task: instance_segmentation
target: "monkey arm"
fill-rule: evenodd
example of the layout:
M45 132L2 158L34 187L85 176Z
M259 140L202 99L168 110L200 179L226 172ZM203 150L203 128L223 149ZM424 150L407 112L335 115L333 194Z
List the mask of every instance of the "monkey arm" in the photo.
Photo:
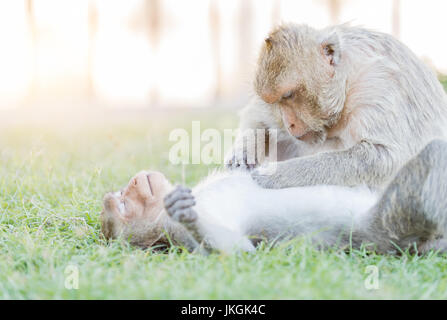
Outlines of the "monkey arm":
M189 188L179 185L170 193L164 198L164 204L166 212L169 217L165 226L165 228L172 239L176 242L184 246L187 250L191 252L195 251L206 255L209 252L199 244L203 241L203 237L195 226L198 218L198 214L194 208L196 202Z
M352 186L362 184L366 184L374 187L378 187L388 178L392 175L393 163L392 158L389 152L384 146L377 145L364 141L346 150L320 153L316 155L301 157L279 162L274 162L267 165L267 167L261 167L252 172L252 176L257 183L266 188L272 188L276 189L300 186L325 184L326 185L335 185Z
M204 255L208 255L208 251L204 248L200 244L194 237L182 224L171 220L165 224L164 228L172 241L177 244L182 246L190 252L196 252Z

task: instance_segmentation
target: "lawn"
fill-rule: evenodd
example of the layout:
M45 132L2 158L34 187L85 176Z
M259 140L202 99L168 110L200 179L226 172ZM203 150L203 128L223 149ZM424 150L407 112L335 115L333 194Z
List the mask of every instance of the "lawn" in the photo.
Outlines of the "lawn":
M322 252L312 248L303 238L272 249L263 245L255 254L213 255L204 257L188 253L174 248L167 254L141 250L119 242L106 244L100 237L99 215L103 193L123 186L133 174L142 169L156 169L164 172L170 180L194 186L211 168L203 165L174 166L168 162L168 152L173 143L168 140L169 132L175 128L191 129L191 120L201 120L202 130L208 127L222 129L236 127L237 119L230 112L218 111L197 112L145 113L121 120L104 117L84 123L66 120L55 125L44 124L0 126L0 298L7 299L262 299L359 299L369 298L390 299L447 299L447 259L434 253L424 257L388 257L357 251L348 253L337 251ZM379 273L378 289L368 290L364 285L369 275L368 266L376 266ZM65 288L66 281L77 267L79 278L78 289Z

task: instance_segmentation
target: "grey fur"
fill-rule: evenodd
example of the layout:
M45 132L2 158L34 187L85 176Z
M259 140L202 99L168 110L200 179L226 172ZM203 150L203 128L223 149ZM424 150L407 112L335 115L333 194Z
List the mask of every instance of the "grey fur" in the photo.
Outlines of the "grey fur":
M399 172L386 189L381 199L372 210L363 232L377 245L377 250L381 252L396 251L395 244L400 248L411 248L414 243L422 251L434 249L446 250L447 232L447 141L435 140L425 147L418 156L408 162Z
M447 102L445 93L435 74L403 44L389 35L360 28L343 25L316 30L304 25L289 24L278 28L272 32L270 49L264 47L261 51L255 84L257 94L241 114L241 130L261 128L278 131L278 160L276 172L266 176L261 168L254 170L253 177L260 185L270 188L325 184L353 186L363 184L382 189L403 165L420 151L430 140L446 137L447 121ZM282 93L291 83L306 88L306 99L318 116L305 118L300 109L296 110L297 115L319 134L319 143L305 143L291 136L284 127L279 106ZM328 78L316 47L328 40L332 41L336 56L333 67L334 75ZM227 167L233 168L233 163L245 163L247 157L240 159L240 149L245 149L241 135L236 141L234 148L227 158L232 160ZM270 103L263 102L260 97L265 97ZM332 136L326 133L332 130Z

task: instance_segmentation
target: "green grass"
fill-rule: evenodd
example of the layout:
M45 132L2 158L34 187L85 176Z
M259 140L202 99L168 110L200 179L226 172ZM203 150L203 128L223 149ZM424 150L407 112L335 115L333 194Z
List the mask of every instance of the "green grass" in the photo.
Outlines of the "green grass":
M17 126L0 129L0 299L139 299L311 299L380 298L403 299L447 298L447 262L445 257L435 254L424 257L367 255L361 251L355 251L350 254L338 251L322 252L314 249L301 239L274 248L262 247L255 254L213 255L206 257L181 252L175 248L166 254L140 250L118 242L105 244L99 236L99 214L103 193L123 186L133 174L142 169L155 169L163 171L172 182L182 182L182 168L168 163L168 150L173 143L167 140L171 129L178 127L190 128L192 119L202 119L202 127L231 128L237 124L234 116L220 112L207 115L176 113L174 122L161 113L155 117L141 116L138 120L115 122L100 119L101 125ZM202 165L190 165L185 167L184 182L191 187L211 169ZM364 269L370 265L378 266L380 275L378 290L365 290L364 282L368 275ZM79 290L65 289L65 268L71 265L79 267Z

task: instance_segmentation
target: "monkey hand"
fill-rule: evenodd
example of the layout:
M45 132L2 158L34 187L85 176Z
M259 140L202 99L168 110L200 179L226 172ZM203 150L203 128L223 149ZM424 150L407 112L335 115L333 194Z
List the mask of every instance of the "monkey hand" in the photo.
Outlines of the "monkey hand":
M170 217L179 222L184 223L191 223L196 221L198 216L196 211L193 208L196 203L194 197L191 193L191 189L187 188L183 186L178 186L164 198L164 204L166 211Z
M244 146L238 147L236 146L229 152L225 158L224 162L227 169L236 169L251 170L255 168L258 164L258 160L256 159L256 155L251 156L247 150Z

